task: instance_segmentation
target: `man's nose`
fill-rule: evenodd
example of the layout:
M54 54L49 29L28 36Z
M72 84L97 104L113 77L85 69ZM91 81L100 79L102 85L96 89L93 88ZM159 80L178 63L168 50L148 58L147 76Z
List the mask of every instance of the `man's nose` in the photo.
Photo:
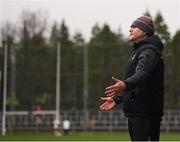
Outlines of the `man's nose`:
M132 32L133 29L131 28L130 27L129 32Z

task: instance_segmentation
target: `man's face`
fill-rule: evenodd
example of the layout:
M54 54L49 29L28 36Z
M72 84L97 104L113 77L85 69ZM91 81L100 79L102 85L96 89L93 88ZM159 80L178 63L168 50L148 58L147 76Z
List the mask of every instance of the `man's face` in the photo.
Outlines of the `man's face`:
M131 27L129 30L130 33L128 39L130 42L137 43L142 40L145 39L146 35L146 33L137 27Z

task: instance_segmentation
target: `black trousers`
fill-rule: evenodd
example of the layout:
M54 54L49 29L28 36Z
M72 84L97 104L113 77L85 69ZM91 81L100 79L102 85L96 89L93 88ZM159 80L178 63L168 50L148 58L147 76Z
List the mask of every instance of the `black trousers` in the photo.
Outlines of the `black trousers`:
M160 124L161 118L148 118L140 117L136 117L132 116L134 117L128 117L128 127L131 140L132 141L159 141L160 131Z

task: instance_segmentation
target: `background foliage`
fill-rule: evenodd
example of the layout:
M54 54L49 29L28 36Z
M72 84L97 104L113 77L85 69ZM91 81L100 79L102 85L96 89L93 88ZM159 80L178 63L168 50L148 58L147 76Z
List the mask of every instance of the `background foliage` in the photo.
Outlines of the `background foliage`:
M124 37L121 31L112 31L109 25L105 24L101 27L96 23L92 29L92 34L90 40L85 42L82 34L78 32L73 36L70 35L68 26L66 24L65 20L63 20L59 23L55 22L51 28L50 36L47 38L45 34L47 27L47 22L44 15L39 15L39 13L28 11L23 11L20 17L21 21L21 25L18 27L11 23L6 23L2 28L3 46L6 44L8 47L8 100L7 99L8 109L16 108L18 110L24 110L31 109L33 105L37 104L41 105L42 109L55 109L55 98L56 76L56 56L57 42L60 41L61 45L61 109L83 109L83 92L84 84L83 80L84 74L84 48L87 48L88 52L88 94L88 109L97 109L100 103L99 101L100 97L104 96L104 88L112 82L111 77L113 75L121 79L129 56L131 51L130 45L126 37ZM161 13L159 11L153 19L156 27L156 32L162 39L165 46L164 50L165 66L165 107L170 108L178 108L180 105L180 78L179 74L180 68L180 29L172 36L168 30L168 26L165 22ZM3 69L3 48L0 48L0 65L2 71ZM146 15L151 16L148 10L143 14ZM15 94L15 98L11 97L14 92ZM2 104L2 94L1 96L1 106Z

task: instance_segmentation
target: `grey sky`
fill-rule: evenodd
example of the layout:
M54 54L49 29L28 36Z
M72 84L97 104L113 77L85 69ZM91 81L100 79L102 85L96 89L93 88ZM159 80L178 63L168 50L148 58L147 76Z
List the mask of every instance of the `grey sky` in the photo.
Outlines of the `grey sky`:
M117 31L120 27L123 34L127 36L128 34L129 27L133 20L140 16L148 9L153 17L155 16L158 10L161 11L165 21L168 24L170 33L173 35L177 29L180 29L180 0L0 0L0 24L4 23L7 21L14 22L17 26L19 22L19 17L23 9L28 9L32 11L36 11L40 10L48 12L47 16L47 20L49 27L51 26L54 21L60 22L64 18L66 23L69 28L72 37L76 31L80 31L87 41L91 35L91 30L93 26L98 22L101 27L105 23L109 24L112 30Z

